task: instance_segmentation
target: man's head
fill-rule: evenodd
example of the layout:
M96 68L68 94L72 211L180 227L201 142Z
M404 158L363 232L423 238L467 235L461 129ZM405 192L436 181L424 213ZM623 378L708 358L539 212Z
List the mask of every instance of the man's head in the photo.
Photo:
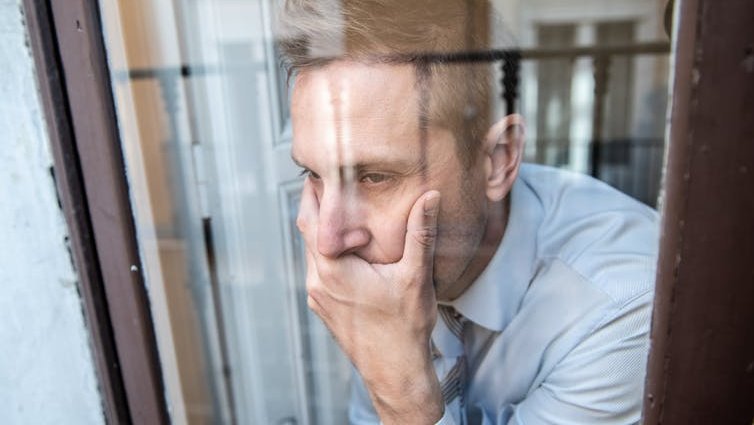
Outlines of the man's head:
M285 63L292 74L326 65L336 60L347 60L365 63L417 63L421 54L444 54L485 50L490 46L489 23L490 7L487 0L290 0L285 2L280 21L280 45ZM468 163L474 150L490 126L490 98L495 95L491 89L491 65L487 63L469 64L430 62L423 68L427 85L429 123L441 124L453 132L458 142L459 155Z
M293 123L293 159L307 171L318 198L320 210L317 246L320 254L331 257L354 254L372 263L390 263L401 259L409 209L421 194L430 189L440 190L442 199L435 258L434 276L440 299L458 296L456 282L465 280L485 244L498 243L503 224L503 201L516 175L521 152L520 137L508 131L519 119L512 115L491 126L489 100L491 96L489 65L427 63L414 59L423 55L482 50L488 48L487 24L489 9L488 3L462 0L408 1L402 0L352 1L290 0L283 11L281 49L294 79L291 111Z

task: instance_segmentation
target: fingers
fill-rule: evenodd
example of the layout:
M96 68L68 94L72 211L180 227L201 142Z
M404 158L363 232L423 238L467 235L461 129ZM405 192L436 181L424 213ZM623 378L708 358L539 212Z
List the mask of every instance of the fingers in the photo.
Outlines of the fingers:
M327 295L318 274L316 263L312 254L307 249L306 253L307 261L307 275L306 280L307 302L309 308L323 320L326 320L328 316L327 311L324 307L328 296Z
M401 262L412 268L432 269L432 267L437 229L437 217L439 212L440 194L436 189L425 193L416 201L409 214L407 225L407 232L405 240L404 253Z
M325 297L317 268L317 262L314 257L314 250L316 246L318 219L318 213L319 205L311 183L308 179L304 182L296 224L305 242L305 248L307 268L306 279L307 301L308 307L315 313L322 318L324 315L325 310L322 306Z

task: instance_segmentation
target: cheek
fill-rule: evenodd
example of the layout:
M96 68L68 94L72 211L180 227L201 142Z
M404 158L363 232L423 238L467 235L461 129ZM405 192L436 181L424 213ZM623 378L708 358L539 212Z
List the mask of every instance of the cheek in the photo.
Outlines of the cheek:
M461 179L448 185L455 189L443 192L443 209L438 219L438 243L436 247L436 255L448 259L457 258L464 259L471 255L476 249L484 229L486 206L486 198L477 178L471 175L464 175Z
M371 243L372 256L380 263L391 263L399 261L402 257L404 248L408 215L411 206L397 205L393 207L377 209L372 210L369 219L369 227L372 238Z

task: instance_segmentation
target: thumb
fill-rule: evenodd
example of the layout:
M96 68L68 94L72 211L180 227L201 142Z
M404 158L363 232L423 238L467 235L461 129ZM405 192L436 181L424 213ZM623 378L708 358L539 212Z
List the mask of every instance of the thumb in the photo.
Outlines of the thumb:
M432 267L437 230L437 219L439 211L440 199L440 192L433 190L425 193L416 201L409 214L403 257L401 262L412 268L419 268Z

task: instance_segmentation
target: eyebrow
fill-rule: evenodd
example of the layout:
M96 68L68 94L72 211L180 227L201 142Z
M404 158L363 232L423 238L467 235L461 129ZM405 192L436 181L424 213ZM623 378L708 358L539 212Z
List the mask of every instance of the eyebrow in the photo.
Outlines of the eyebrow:
M404 174L410 174L415 171L418 172L421 170L426 169L426 159L423 155L418 161L412 161L396 159L389 159L382 161L369 161L357 162L352 165L343 165L339 167L339 172L342 176L347 168L353 169L358 172L367 169L382 167L386 165L408 170ZM291 153L291 160L298 166L309 171L311 169L299 160Z

